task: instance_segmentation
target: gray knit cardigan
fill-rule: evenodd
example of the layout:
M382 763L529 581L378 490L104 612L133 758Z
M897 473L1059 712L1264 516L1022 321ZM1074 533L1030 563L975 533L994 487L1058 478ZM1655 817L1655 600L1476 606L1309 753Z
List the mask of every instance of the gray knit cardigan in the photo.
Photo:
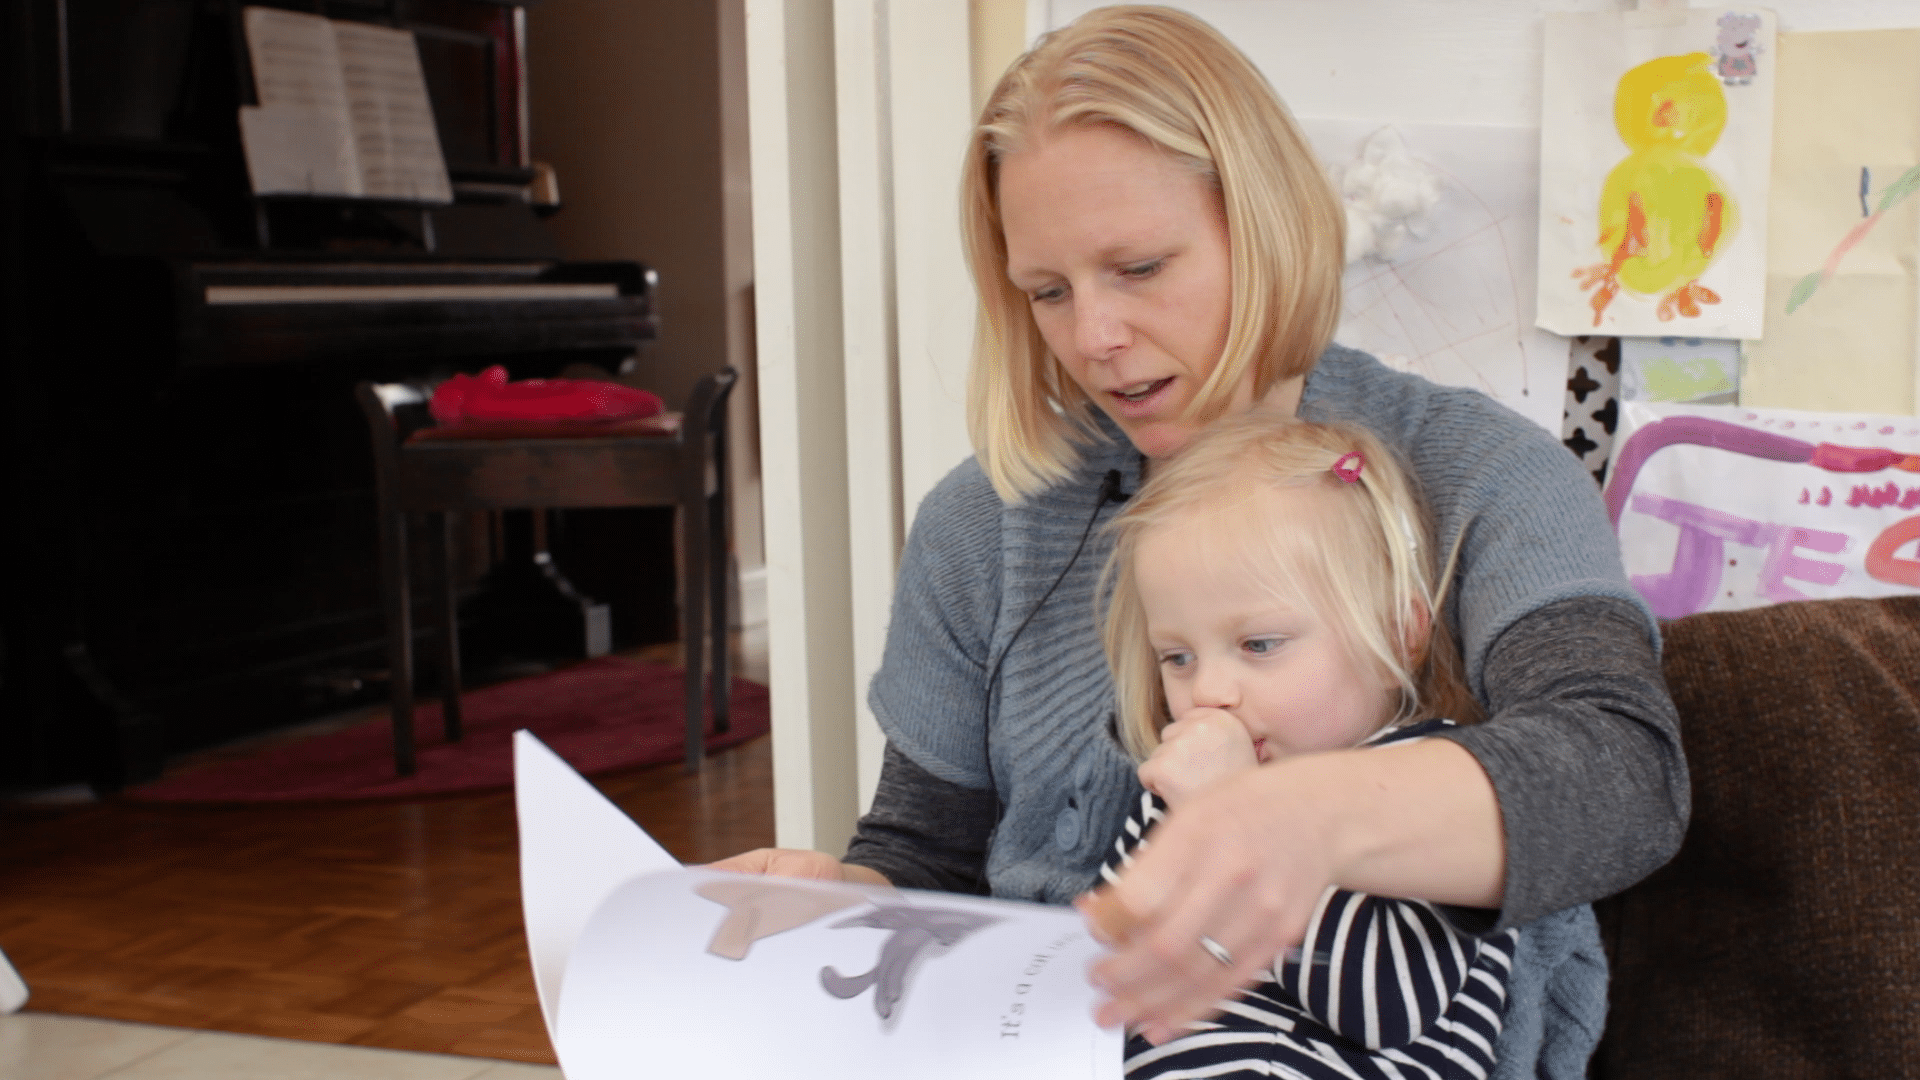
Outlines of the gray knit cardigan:
M1489 704L1493 720L1447 733L1476 755L1495 785L1507 831L1507 888L1493 926L1532 924L1521 937L1497 1076L1577 1077L1599 1033L1605 1010L1605 963L1587 901L1639 877L1672 854L1684 826L1689 794L1672 709L1657 676L1658 625L1626 580L1607 518L1585 469L1541 429L1472 390L1442 387L1387 368L1366 354L1336 346L1326 351L1304 386L1302 416L1362 423L1399 451L1417 476L1439 537L1461 539L1457 576L1445 615L1463 649L1470 686ZM994 791L1001 810L983 870L996 896L1062 904L1093 884L1105 852L1139 793L1134 764L1113 735L1113 694L1096 627L1096 587L1110 547L1101 527L1119 508L1101 499L1102 479L1117 470L1124 492L1139 485L1139 454L1110 424L1106 441L1089 446L1072 477L1017 505L1003 504L975 461L962 462L921 503L899 572L886 650L868 698L889 742L889 762L956 790ZM1623 630L1650 679L1625 679L1624 702L1564 701L1509 701L1482 680L1489 654L1508 628L1545 609L1532 626L1561 628L1568 613L1592 614L1598 647L1618 653ZM1591 812L1605 806L1646 809L1633 823ZM871 864L887 839L859 838ZM907 808L906 819L939 812L934 804ZM1523 694L1543 685L1536 671Z

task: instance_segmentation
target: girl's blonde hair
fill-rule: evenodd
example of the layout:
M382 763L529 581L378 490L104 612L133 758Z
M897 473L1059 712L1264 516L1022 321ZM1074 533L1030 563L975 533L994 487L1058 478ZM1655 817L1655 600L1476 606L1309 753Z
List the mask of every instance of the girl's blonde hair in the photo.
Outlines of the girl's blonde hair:
M1252 63L1212 27L1189 14L1165 8L1130 6L1098 9L1045 36L1003 75L984 106L968 149L962 181L963 234L980 307L969 385L969 433L983 468L1003 498L1015 502L1065 478L1079 461L1079 444L1093 436L1093 406L1049 353L1032 317L1027 297L1009 281L997 186L1000 161L1063 127L1108 124L1133 133L1201 174L1219 194L1230 241L1232 298L1228 331L1219 361L1189 407L1189 418L1207 422L1223 413L1249 372L1256 401L1278 381L1308 372L1332 338L1340 308L1345 219L1343 205L1290 113Z
M1352 663L1399 690L1395 723L1434 714L1469 723L1480 718L1480 708L1465 685L1459 654L1440 614L1452 561L1438 574L1424 508L1405 469L1375 435L1356 425L1310 422L1258 411L1216 422L1173 458L1155 462L1152 475L1109 526L1116 541L1105 574L1112 587L1103 634L1115 682L1120 732L1130 752L1144 760L1159 742L1159 730L1171 719L1135 576L1135 559L1145 537L1172 524L1204 525L1245 568L1249 589L1265 588L1296 603L1303 597L1318 617L1338 631ZM1324 495L1312 517L1277 521L1266 493L1288 488L1316 490ZM1350 483L1334 470L1355 465L1354 452L1361 456L1357 479Z

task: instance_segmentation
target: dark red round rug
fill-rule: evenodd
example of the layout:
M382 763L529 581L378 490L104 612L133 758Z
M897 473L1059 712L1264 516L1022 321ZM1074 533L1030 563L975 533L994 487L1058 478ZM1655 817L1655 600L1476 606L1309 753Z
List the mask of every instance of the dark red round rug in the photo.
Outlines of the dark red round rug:
M389 798L507 787L512 781L512 732L526 727L583 775L680 760L684 757L684 673L678 667L617 657L603 657L560 670L473 690L462 696L465 738L454 744L442 741L439 703L425 703L415 709L417 772L409 778L394 775L390 719L383 713L349 728L265 749L251 756L201 767L127 790L123 797L137 801L229 803ZM764 686L733 679L729 731L706 739L709 752L734 746L769 731L768 693Z

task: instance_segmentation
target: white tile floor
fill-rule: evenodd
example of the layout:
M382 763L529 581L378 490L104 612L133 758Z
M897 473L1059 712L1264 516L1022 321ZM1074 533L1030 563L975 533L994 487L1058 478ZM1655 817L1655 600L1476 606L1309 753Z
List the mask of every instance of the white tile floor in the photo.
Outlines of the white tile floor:
M0 1076L8 1080L561 1080L559 1069L476 1058L314 1043L27 1012L0 1017Z

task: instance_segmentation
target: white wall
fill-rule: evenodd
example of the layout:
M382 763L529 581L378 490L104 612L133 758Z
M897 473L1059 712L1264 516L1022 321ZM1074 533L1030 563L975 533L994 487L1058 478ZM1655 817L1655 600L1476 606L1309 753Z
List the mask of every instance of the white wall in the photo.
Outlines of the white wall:
M1641 5L1615 0L1172 0L1171 6L1191 11L1213 24L1251 56L1297 116L1373 120L1396 123L1479 124L1538 126L1544 14L1559 12L1629 10ZM1777 11L1782 31L1920 26L1920 3L1915 0L1770 0L1760 5ZM1104 4L1098 0L1030 0L1038 26L1057 26ZM1700 3L1696 7L1730 6Z
M756 388L750 320L752 268L741 0L686 0L659 10L621 0L551 0L528 10L533 156L556 166L565 209L548 225L568 259L639 259L660 273L661 338L640 350L636 379L678 408L701 376L727 363L742 373L730 404L735 549L742 569L751 576L761 565L759 470L752 404Z

